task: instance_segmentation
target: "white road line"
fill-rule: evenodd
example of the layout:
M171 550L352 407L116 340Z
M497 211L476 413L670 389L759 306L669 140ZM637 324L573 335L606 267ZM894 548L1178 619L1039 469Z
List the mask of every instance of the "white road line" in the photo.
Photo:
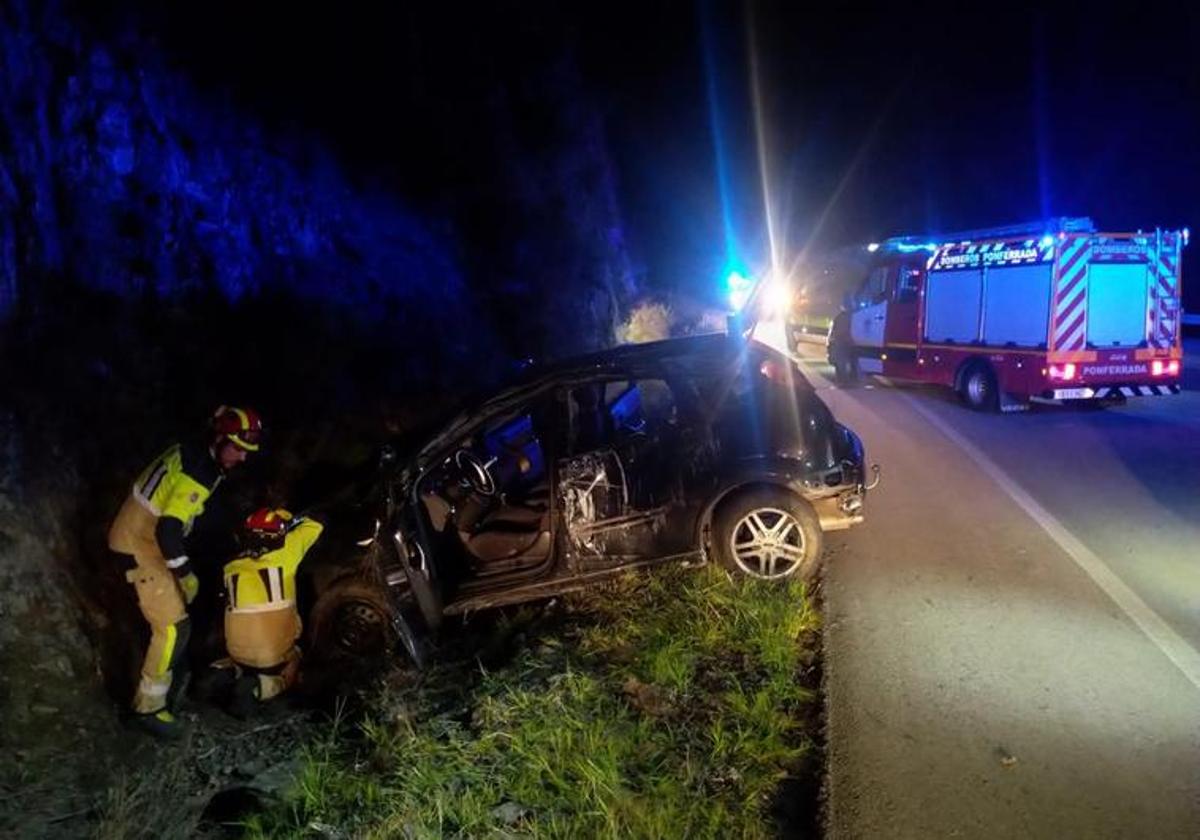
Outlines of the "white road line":
M1200 653L1177 633L1096 554L1071 533L1064 525L981 451L916 399L898 390L899 395L944 435L961 449L985 471L1058 545L1170 660L1196 688L1200 690Z
M1097 555L1075 536L1054 516L980 450L934 413L901 389L895 388L896 392L946 437L978 464L1050 537L1139 628L1167 657L1196 688L1200 690L1200 653L1176 632ZM821 362L796 355L796 359L806 364L806 375L821 382L824 388L834 387L814 366Z

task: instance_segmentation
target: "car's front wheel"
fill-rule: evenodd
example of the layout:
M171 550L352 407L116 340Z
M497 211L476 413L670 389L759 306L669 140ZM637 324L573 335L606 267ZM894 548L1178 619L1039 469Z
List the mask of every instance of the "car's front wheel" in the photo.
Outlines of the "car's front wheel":
M759 488L739 493L721 504L713 520L712 548L718 560L731 571L762 580L782 580L795 577L812 582L818 574L822 548L822 534L816 514L808 503L790 491L780 488Z
M384 655L389 652L395 642L394 613L386 592L383 588L364 580L350 578L338 582L322 595L313 606L309 617L310 643L315 653L327 657L349 657L357 659L367 659Z

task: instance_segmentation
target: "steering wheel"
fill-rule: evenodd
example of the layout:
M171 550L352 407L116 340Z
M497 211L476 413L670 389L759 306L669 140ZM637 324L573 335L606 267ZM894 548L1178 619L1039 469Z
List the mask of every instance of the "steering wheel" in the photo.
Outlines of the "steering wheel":
M495 480L489 469L494 460L487 463L483 462L475 453L468 449L460 449L455 453L454 458L455 465L465 480L476 493L488 497L495 495L497 489Z

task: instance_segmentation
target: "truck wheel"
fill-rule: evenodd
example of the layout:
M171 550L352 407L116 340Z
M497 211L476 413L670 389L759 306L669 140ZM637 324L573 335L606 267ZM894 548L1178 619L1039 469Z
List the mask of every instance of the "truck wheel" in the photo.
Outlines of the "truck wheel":
M845 385L852 384L858 380L859 375L858 360L852 349L844 346L838 345L831 349L830 356L830 361L834 369L834 376L837 383Z
M963 374L960 390L960 395L969 407L977 411L986 412L996 411L999 403L998 398L999 392L996 378L991 366L984 362L974 362Z
M760 488L739 493L721 504L714 518L712 535L714 552L720 563L732 572L763 580L782 580L797 577L812 583L819 570L823 536L816 514L806 501L784 489Z

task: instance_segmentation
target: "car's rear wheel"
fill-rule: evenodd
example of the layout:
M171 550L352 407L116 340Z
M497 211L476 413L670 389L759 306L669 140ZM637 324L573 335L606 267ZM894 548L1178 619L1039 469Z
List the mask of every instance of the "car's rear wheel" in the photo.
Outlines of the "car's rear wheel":
M808 503L790 491L780 488L759 488L739 493L720 505L713 521L712 548L718 560L731 571L761 580L783 580L796 577L812 582L818 574L822 548L822 534L816 514Z

